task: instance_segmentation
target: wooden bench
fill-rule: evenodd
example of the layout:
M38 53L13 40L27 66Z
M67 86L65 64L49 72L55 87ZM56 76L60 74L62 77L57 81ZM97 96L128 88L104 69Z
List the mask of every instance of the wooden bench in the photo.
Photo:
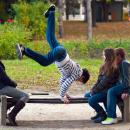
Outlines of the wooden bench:
M6 124L7 109L7 102L9 102L13 99L11 98L6 97L8 96L3 95L1 96L0 111L0 125L1 125L5 126ZM63 100L62 102L60 98L52 98L48 97L50 98L30 98L28 102L26 103L35 103L50 104L63 104ZM87 103L87 100L84 98L71 98L70 101L71 105L73 102L74 104L79 103Z
M12 100L11 98L7 98L7 97L3 95L1 96L0 111L0 124L2 125L6 125L7 107L7 102ZM63 104L63 102L59 99L61 98L30 98L28 102L29 103L37 103L52 104ZM123 117L123 121L126 122L130 122L130 96L125 100L124 101L124 105L123 110L121 110ZM70 103L87 103L87 100L84 98L71 98L70 101Z

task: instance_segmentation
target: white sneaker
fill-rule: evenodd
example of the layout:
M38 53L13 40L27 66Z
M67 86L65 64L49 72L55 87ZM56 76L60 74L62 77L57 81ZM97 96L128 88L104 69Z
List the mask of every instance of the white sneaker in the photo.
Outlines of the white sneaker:
M118 122L117 118L111 118L107 117L106 120L102 121L101 124L105 125L109 125L118 123Z

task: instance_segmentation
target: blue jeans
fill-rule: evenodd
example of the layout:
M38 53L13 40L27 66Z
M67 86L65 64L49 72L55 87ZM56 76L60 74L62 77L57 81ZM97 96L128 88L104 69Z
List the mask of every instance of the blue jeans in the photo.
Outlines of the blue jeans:
M52 12L52 10L49 14L48 20L47 23L46 38L48 42L51 49L51 51L47 54L46 55L42 55L28 48L25 48L25 55L34 60L43 66L47 66L51 64L56 61L60 62L61 61L65 59L63 58L65 58L67 54L65 49L64 47L60 45L55 36L55 12Z
M104 105L106 109L106 102L107 98L106 100L107 96L107 92L102 92L92 95L91 96L90 92L89 92L85 94L85 98L89 99L88 100L89 105L98 113L105 111L104 110L99 104L101 101Z
M121 83L117 83L117 84L118 85L114 86L108 90L107 99L107 116L112 118L116 118L117 117L116 114L116 108L117 100L118 96L122 94L124 90L124 88Z

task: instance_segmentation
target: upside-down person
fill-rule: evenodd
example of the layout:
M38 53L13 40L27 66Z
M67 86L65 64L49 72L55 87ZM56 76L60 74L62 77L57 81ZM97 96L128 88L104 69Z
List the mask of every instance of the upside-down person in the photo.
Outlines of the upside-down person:
M67 92L68 89L74 81L79 81L83 83L86 83L90 77L87 69L81 69L80 65L76 63L72 60L70 59L68 54L67 54L66 50L57 40L55 36L55 5L51 5L48 10L44 14L47 19L47 24L46 37L51 49L51 50L48 54L44 55L39 54L36 52L28 48L26 48L22 45L21 44L17 44L16 49L19 60L23 58L23 55L25 55L30 58L34 60L43 66L47 66L53 63L57 66L62 75L60 79L60 95L63 102L64 100L64 103L69 103L69 100Z

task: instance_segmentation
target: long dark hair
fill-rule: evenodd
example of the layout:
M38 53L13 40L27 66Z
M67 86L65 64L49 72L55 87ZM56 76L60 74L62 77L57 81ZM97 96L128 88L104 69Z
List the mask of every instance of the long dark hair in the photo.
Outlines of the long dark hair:
M116 68L117 70L117 67L115 63L115 52L113 48L106 48L106 50L105 48L103 52L104 52L105 59L104 63L101 67L100 70L100 74L104 74L108 76L112 74L115 70Z

